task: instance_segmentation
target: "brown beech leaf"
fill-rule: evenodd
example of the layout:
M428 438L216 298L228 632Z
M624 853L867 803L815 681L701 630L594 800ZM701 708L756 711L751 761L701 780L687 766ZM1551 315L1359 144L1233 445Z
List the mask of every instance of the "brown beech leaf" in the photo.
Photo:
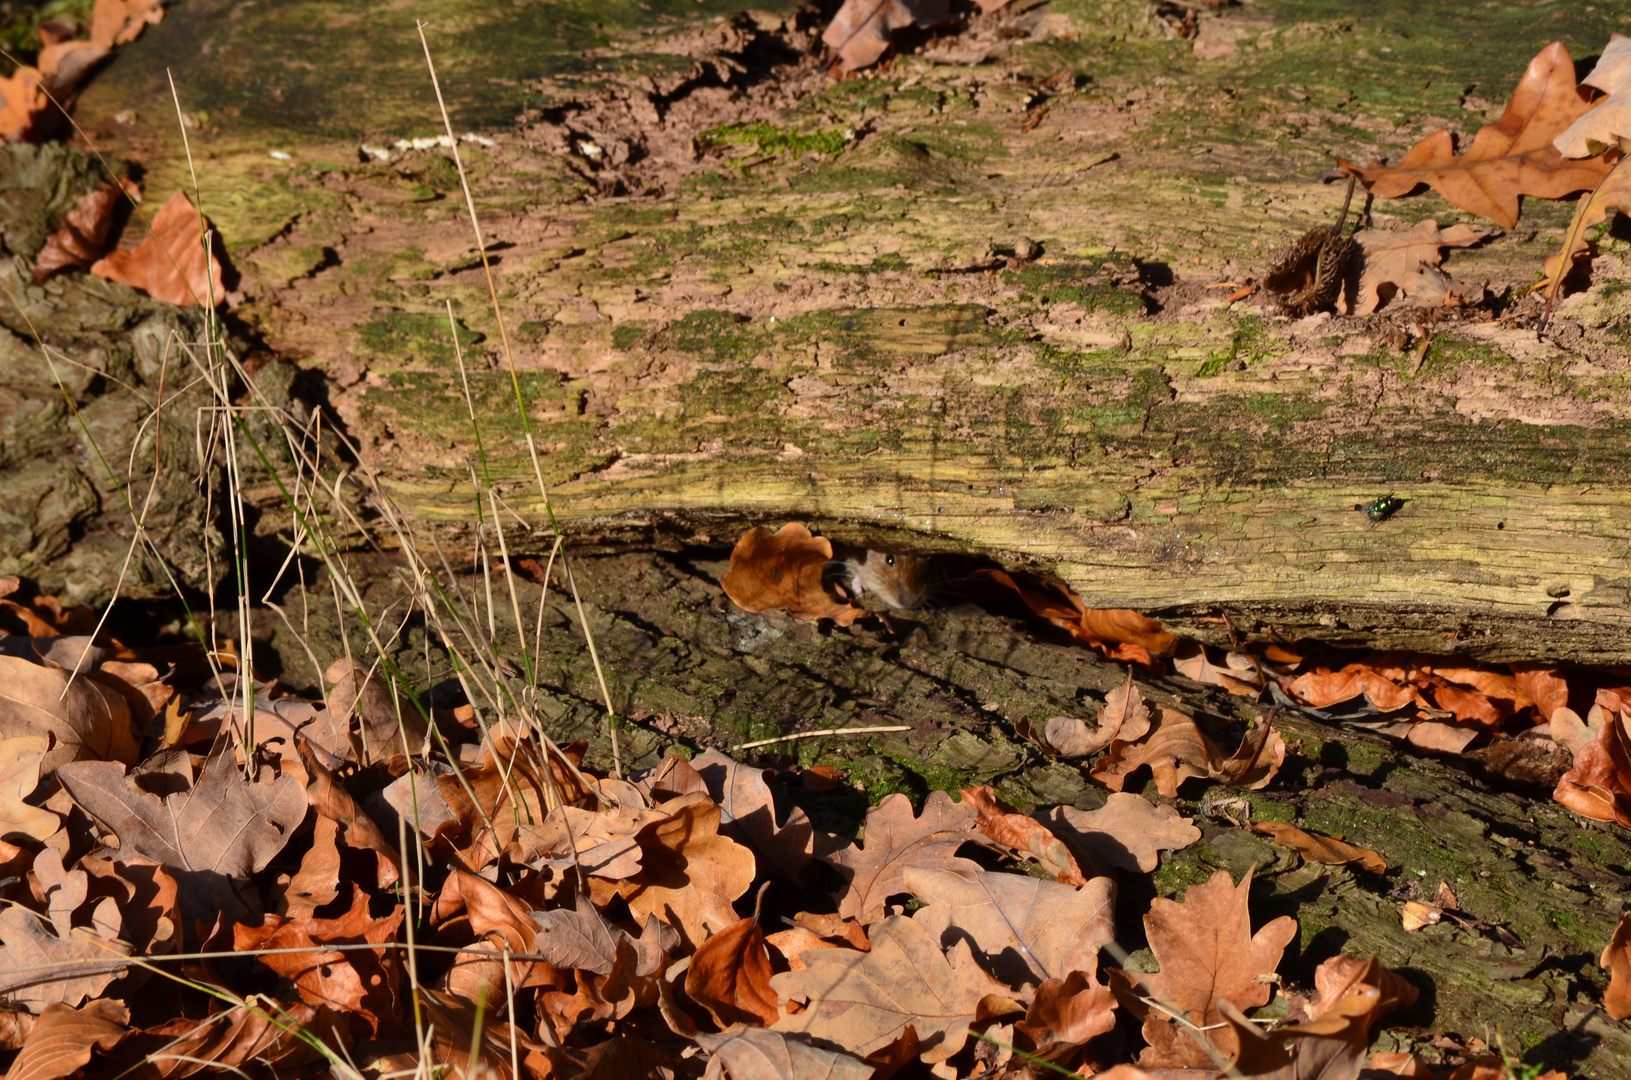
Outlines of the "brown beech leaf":
M1610 1017L1617 1021L1631 1017L1631 913L1626 913L1621 916L1610 942L1605 948L1599 960L1599 965L1610 973L1610 984L1603 1000L1603 1007Z
M306 796L308 803L320 818L331 821L340 828L339 836L347 847L373 853L376 865L374 886L380 888L389 888L395 885L401 874L401 858L395 846L362 808L333 772L321 761L304 736L296 736L296 748L308 777Z
M129 704L122 694L85 672L73 679L71 670L45 666L12 655L0 655L0 738L8 739L26 735L53 735L56 743L42 758L39 769L44 776L67 762L82 760L111 761L134 764L139 755Z
M1114 938L1114 881L1106 877L1095 878L1078 888L1013 873L978 871L968 875L949 871L913 867L903 875L908 889L928 905L913 916L942 947L966 940L989 962L982 965L1009 984L1062 979L1074 971L1096 971L1099 948Z
M975 808L977 815L974 826L977 832L1024 857L1031 858L1058 881L1076 887L1087 883L1069 849L1043 825L1030 817L1016 813L998 801L990 787L961 789L962 800Z
M200 217L185 194L179 190L154 216L151 235L132 251L115 251L90 266L94 275L141 290L156 299L183 307L224 302L225 296L222 275L221 248L218 233L211 232L211 251L206 259Z
M784 880L796 880L812 860L814 833L808 817L801 808L793 808L784 824L777 824L774 800L763 769L742 764L715 749L710 749L689 763L721 810L721 832L751 849L761 872Z
M1177 636L1163 631L1159 622L1129 609L1088 609L1077 594L1064 585L1021 573L1012 574L992 568L974 571L972 578L983 579L1014 591L1032 612L1048 620L1080 642L1102 650L1113 659L1153 665L1155 657L1169 656L1178 645Z
M855 71L873 64L889 48L891 32L914 25L925 28L947 20L951 16L948 0L846 0L823 34L823 42L834 52L833 71L839 74Z
M1567 707L1569 695L1567 683L1554 668L1535 665L1513 665L1513 674L1516 683L1530 699L1539 723L1548 723L1557 710Z
M1385 305L1397 306L1434 307L1463 303L1472 298L1469 290L1438 269L1444 247L1469 247L1491 236L1495 230L1456 224L1442 231L1434 220L1426 220L1403 232L1369 229L1357 231L1353 236L1362 253L1363 265L1352 314L1369 315Z
M642 850L641 874L619 884L619 891L638 920L654 915L680 932L684 943L695 949L712 932L721 931L738 920L731 903L745 893L754 879L756 867L753 852L718 832L721 819L720 807L704 794L692 793L670 800L658 808L666 817L642 828L637 837Z
M1577 753L1572 767L1559 781L1554 791L1555 801L1591 820L1611 822L1631 829L1631 744L1625 719L1609 718L1601 727L1596 738Z
M1553 199L1596 187L1610 169L1601 159L1567 160L1552 142L1592 107L1576 85L1573 60L1561 42L1552 42L1530 64L1498 122L1482 127L1464 155L1455 156L1452 134L1444 129L1426 137L1395 165L1363 167L1339 160L1339 166L1354 174L1374 194L1390 198L1406 195L1424 183L1431 186L1454 205L1511 229L1518 221L1520 196L1527 195Z
M773 1025L780 1016L778 998L770 983L772 971L762 930L756 918L746 917L711 937L697 949L685 974L685 993L706 1009L721 1029L737 1023Z
M40 779L40 765L55 737L48 734L22 736L0 740L0 839L18 843L41 842L62 828L63 819L56 814L23 801L36 789Z
M1553 140L1553 144L1562 155L1571 159L1600 155L1605 148L1621 145L1620 140L1631 134L1631 39L1614 32L1592 70L1580 84L1603 91L1606 95Z
M66 935L54 932L40 916L13 903L0 910L0 994L35 1009L54 1003L73 1005L98 995L127 969L119 958L131 951L125 943L97 934L94 928L72 927ZM113 906L112 897L103 899L102 904Z
M954 803L945 792L934 791L925 800L922 815L914 817L910 800L900 793L889 795L868 811L861 845L833 837L834 848L820 855L837 870L849 885L839 904L839 915L869 924L883 918L885 905L890 896L907 891L902 875L908 866L951 870L970 873L979 869L978 864L955 855L959 846L974 839L975 808L966 803Z
M1295 679L1286 690L1300 701L1316 708L1323 708L1357 698L1362 694L1377 709L1384 712L1396 711L1413 703L1422 707L1432 707L1416 687L1405 682L1410 676L1410 671L1393 663L1385 654L1377 654L1335 670L1318 666Z
M1240 668L1230 667L1218 668L1208 657L1206 648L1200 642L1186 641L1179 643L1172 660L1174 669L1179 673L1202 684L1221 686L1235 696L1256 697L1262 690L1262 673L1248 656L1243 659L1249 666ZM1232 658L1241 659L1245 654L1230 654Z
M1039 987L1023 1021L1015 1025L1030 1037L1040 1050L1056 1044L1080 1045L1114 1027L1116 1000L1113 992L1107 987L1099 984L1091 973L1075 970L1064 979L1049 979Z
M964 1047L969 1025L991 1007L988 997L1006 1003L1005 990L976 965L966 942L960 942L944 956L930 933L913 919L893 915L871 931L871 951L863 953L842 949L805 952L806 970L775 975L770 982L780 997L808 1000L804 1011L781 1017L774 1026L778 1032L807 1034L814 1040L833 1044L863 1058L896 1042L910 1025L917 1033L923 1061L931 1065L947 1059Z
M1053 807L1043 820L1059 837L1085 854L1094 868L1101 873L1116 868L1145 873L1153 872L1159 864L1159 851L1183 849L1199 840L1203 833L1172 807L1152 803L1139 794L1113 791L1102 808L1088 812L1065 806Z
M848 626L869 613L855 604L839 603L824 587L825 566L834 558L830 541L812 535L805 526L791 522L774 534L762 526L749 531L740 539L731 553L729 570L720 581L728 597L742 609L753 613L778 608L802 620L832 619L840 626Z
M704 1080L818 1080L867 1080L875 1074L873 1067L851 1055L819 1048L785 1033L737 1024L718 1034L699 1033L695 1041L711 1055Z
M86 269L106 252L109 233L120 205L127 197L139 197L132 181L110 182L80 198L75 208L66 215L62 227L48 237L36 260L32 273L32 283L38 285L62 268Z
M1144 919L1148 941L1161 966L1158 974L1113 971L1123 1005L1144 1021L1143 1033L1149 1044L1138 1062L1144 1068L1208 1067L1213 1060L1163 1012L1142 1000L1146 995L1204 1027L1218 1049L1228 1056L1237 1050L1232 1032L1210 1027L1221 1023L1220 1000L1244 1010L1266 1005L1272 988L1256 977L1275 972L1284 949L1297 933L1297 920L1283 915L1252 934L1248 906L1251 872L1234 886L1227 871L1219 871L1206 883L1188 888L1182 903L1156 897Z
M45 1006L37 1023L6 1074L5 1080L57 1080L71 1075L89 1062L94 1049L109 1050L124 1037L129 1019L128 1009L119 1001L103 998L88 1003L80 1010L58 1003Z
M256 957L269 968L292 981L307 1004L357 1016L366 1023L371 1034L394 1033L400 1029L399 986L402 980L402 967L397 948L333 950L322 945L394 943L405 913L400 906L387 917L375 919L368 914L368 895L355 888L353 907L337 919L304 918L291 920L268 914L259 928L241 924L233 926L233 947L239 951L305 949L300 952L266 951Z
M138 856L168 867L181 886L183 914L191 918L212 912L231 899L229 880L245 878L265 868L305 817L308 802L299 782L289 775L270 777L266 768L254 783L247 782L234 761L231 746L223 740L189 790L175 791L161 798L139 787L119 763L104 761L80 761L62 765L56 774L75 802L116 834L121 844L113 857L124 861Z
M51 107L45 92L46 78L40 70L26 65L19 65L11 75L0 79L0 138L7 142L21 142L34 134L37 119Z
M1271 821L1261 821L1250 824L1250 831L1270 838L1279 845L1290 848L1309 861L1327 865L1356 865L1369 872L1380 874L1386 872L1388 864L1376 851L1349 844L1336 838L1312 834L1291 824Z

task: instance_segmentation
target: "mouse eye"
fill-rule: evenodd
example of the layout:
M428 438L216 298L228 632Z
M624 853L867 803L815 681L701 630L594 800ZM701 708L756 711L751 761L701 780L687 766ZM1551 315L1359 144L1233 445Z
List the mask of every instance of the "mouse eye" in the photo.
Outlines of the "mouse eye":
M886 555L886 565L891 568L895 567L896 563L896 557L892 554Z

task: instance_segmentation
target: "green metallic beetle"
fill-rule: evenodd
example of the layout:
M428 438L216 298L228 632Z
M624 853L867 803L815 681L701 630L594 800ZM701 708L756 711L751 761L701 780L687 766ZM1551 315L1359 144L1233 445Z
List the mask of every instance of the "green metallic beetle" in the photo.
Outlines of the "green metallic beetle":
M1363 510L1370 522L1376 524L1386 520L1396 513L1405 504L1405 500L1396 497L1391 494L1380 497L1368 504L1354 504L1355 511Z

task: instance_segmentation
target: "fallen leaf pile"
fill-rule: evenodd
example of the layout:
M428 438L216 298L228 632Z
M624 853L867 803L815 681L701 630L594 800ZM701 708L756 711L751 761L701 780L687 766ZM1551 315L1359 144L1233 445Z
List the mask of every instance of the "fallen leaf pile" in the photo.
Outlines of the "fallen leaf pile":
M799 810L778 810L778 774L712 750L622 779L586 769L581 745L560 747L510 718L484 728L469 710L421 716L414 701L361 661L339 660L327 670L328 699L257 698L252 753L244 757L250 710L193 682L154 708L150 688L179 676L31 618L40 635L2 634L0 817L0 992L10 1004L0 1035L12 1077L184 1076L212 1068L379 1078L426 1063L448 1075L602 1076L883 1077L916 1060L935 1077L1018 1076L1032 1057L1079 1070L1230 1067L1238 1076L1329 1075L1327 1062L1362 1062L1373 1027L1417 991L1370 959L1328 959L1289 1025L1264 1027L1247 1013L1267 1003L1296 920L1283 916L1254 927L1248 886L1221 872L1176 900L1156 899L1144 919L1158 971L1129 971L1116 938L1117 875L1147 874L1202 833L1175 809L1125 789L1132 774L1148 765L1163 793L1192 778L1260 788L1276 775L1286 746L1266 720L1226 756L1189 716L1147 702L1132 679L1110 696L1095 732L1052 730L1105 751L1094 770L1114 791L1097 811L1061 806L1024 814L982 787L930 794L919 810L897 793L872 806L855 838L821 831ZM1376 853L1279 825L1270 834L1315 861L1378 870ZM810 539L794 531L781 548L796 568Z
M35 66L19 65L10 76L0 80L0 136L7 142L18 142L39 136L41 127L56 109L52 99L63 106L116 47L134 41L146 26L161 21L165 12L162 0L96 0L85 37L56 41L42 33L42 45Z

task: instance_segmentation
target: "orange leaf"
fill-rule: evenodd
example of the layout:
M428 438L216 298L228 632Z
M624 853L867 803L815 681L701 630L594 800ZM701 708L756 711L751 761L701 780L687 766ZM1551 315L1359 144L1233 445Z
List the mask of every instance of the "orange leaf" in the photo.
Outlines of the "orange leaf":
M21 64L10 76L0 79L0 122L0 137L7 142L22 142L33 133L36 118L50 106L43 89L44 77L38 69Z
M223 302L225 294L217 234L212 233L212 250L206 259L200 216L183 192L178 191L158 212L153 221L151 235L132 251L115 251L91 266L91 273L108 280L130 285L162 301L184 307L199 304Z
M1609 944L1600 957L1600 966L1608 970L1611 976L1610 984L1603 1000L1603 1008L1613 1020L1623 1020L1631 1016L1631 912L1622 915Z
M1027 574L1010 574L996 569L980 569L970 576L985 579L1013 590L1034 613L1047 619L1079 641L1103 650L1114 659L1153 664L1153 658L1169 656L1177 647L1178 637L1162 630L1160 622L1128 609L1091 609L1086 607L1079 596L1063 584L1044 581Z
M827 564L833 560L832 544L824 538L813 536L804 525L791 522L774 534L762 526L749 531L738 541L730 556L730 568L720 581L725 593L743 610L754 612L781 608L801 620L831 619L845 627L869 613L857 605L837 602L823 584Z
M780 1015L778 996L769 984L772 973L764 936L757 919L748 916L709 938L696 951L684 978L687 995L707 1009L721 1029L737 1022L764 1025L774 1024Z
M1035 819L1011 811L998 802L989 786L960 790L964 802L974 807L977 815L973 828L995 842L1037 862L1060 883L1077 886L1086 885L1086 880L1067 846Z
M1570 770L1559 781L1554 792L1555 801L1592 820L1612 822L1631 829L1631 738L1627 737L1626 722L1611 717L1602 726L1594 740L1579 751Z
M135 41L146 25L159 23L165 14L162 0L96 0L92 15L91 41L108 48Z
M1576 85L1573 60L1561 42L1553 42L1534 57L1498 122L1480 128L1466 154L1455 156L1453 136L1445 129L1423 138L1397 165L1365 167L1339 160L1339 165L1357 176L1372 193L1389 198L1401 197L1427 183L1453 204L1511 229L1518 220L1520 195L1554 198L1595 188L1611 169L1599 158L1566 160L1551 142L1591 107Z
M1309 861L1327 865L1344 865L1355 864L1372 873L1385 873L1389 865L1376 851L1355 846L1338 839L1309 833L1293 825L1278 822L1266 821L1251 824L1250 831L1269 837L1276 843L1292 849Z

